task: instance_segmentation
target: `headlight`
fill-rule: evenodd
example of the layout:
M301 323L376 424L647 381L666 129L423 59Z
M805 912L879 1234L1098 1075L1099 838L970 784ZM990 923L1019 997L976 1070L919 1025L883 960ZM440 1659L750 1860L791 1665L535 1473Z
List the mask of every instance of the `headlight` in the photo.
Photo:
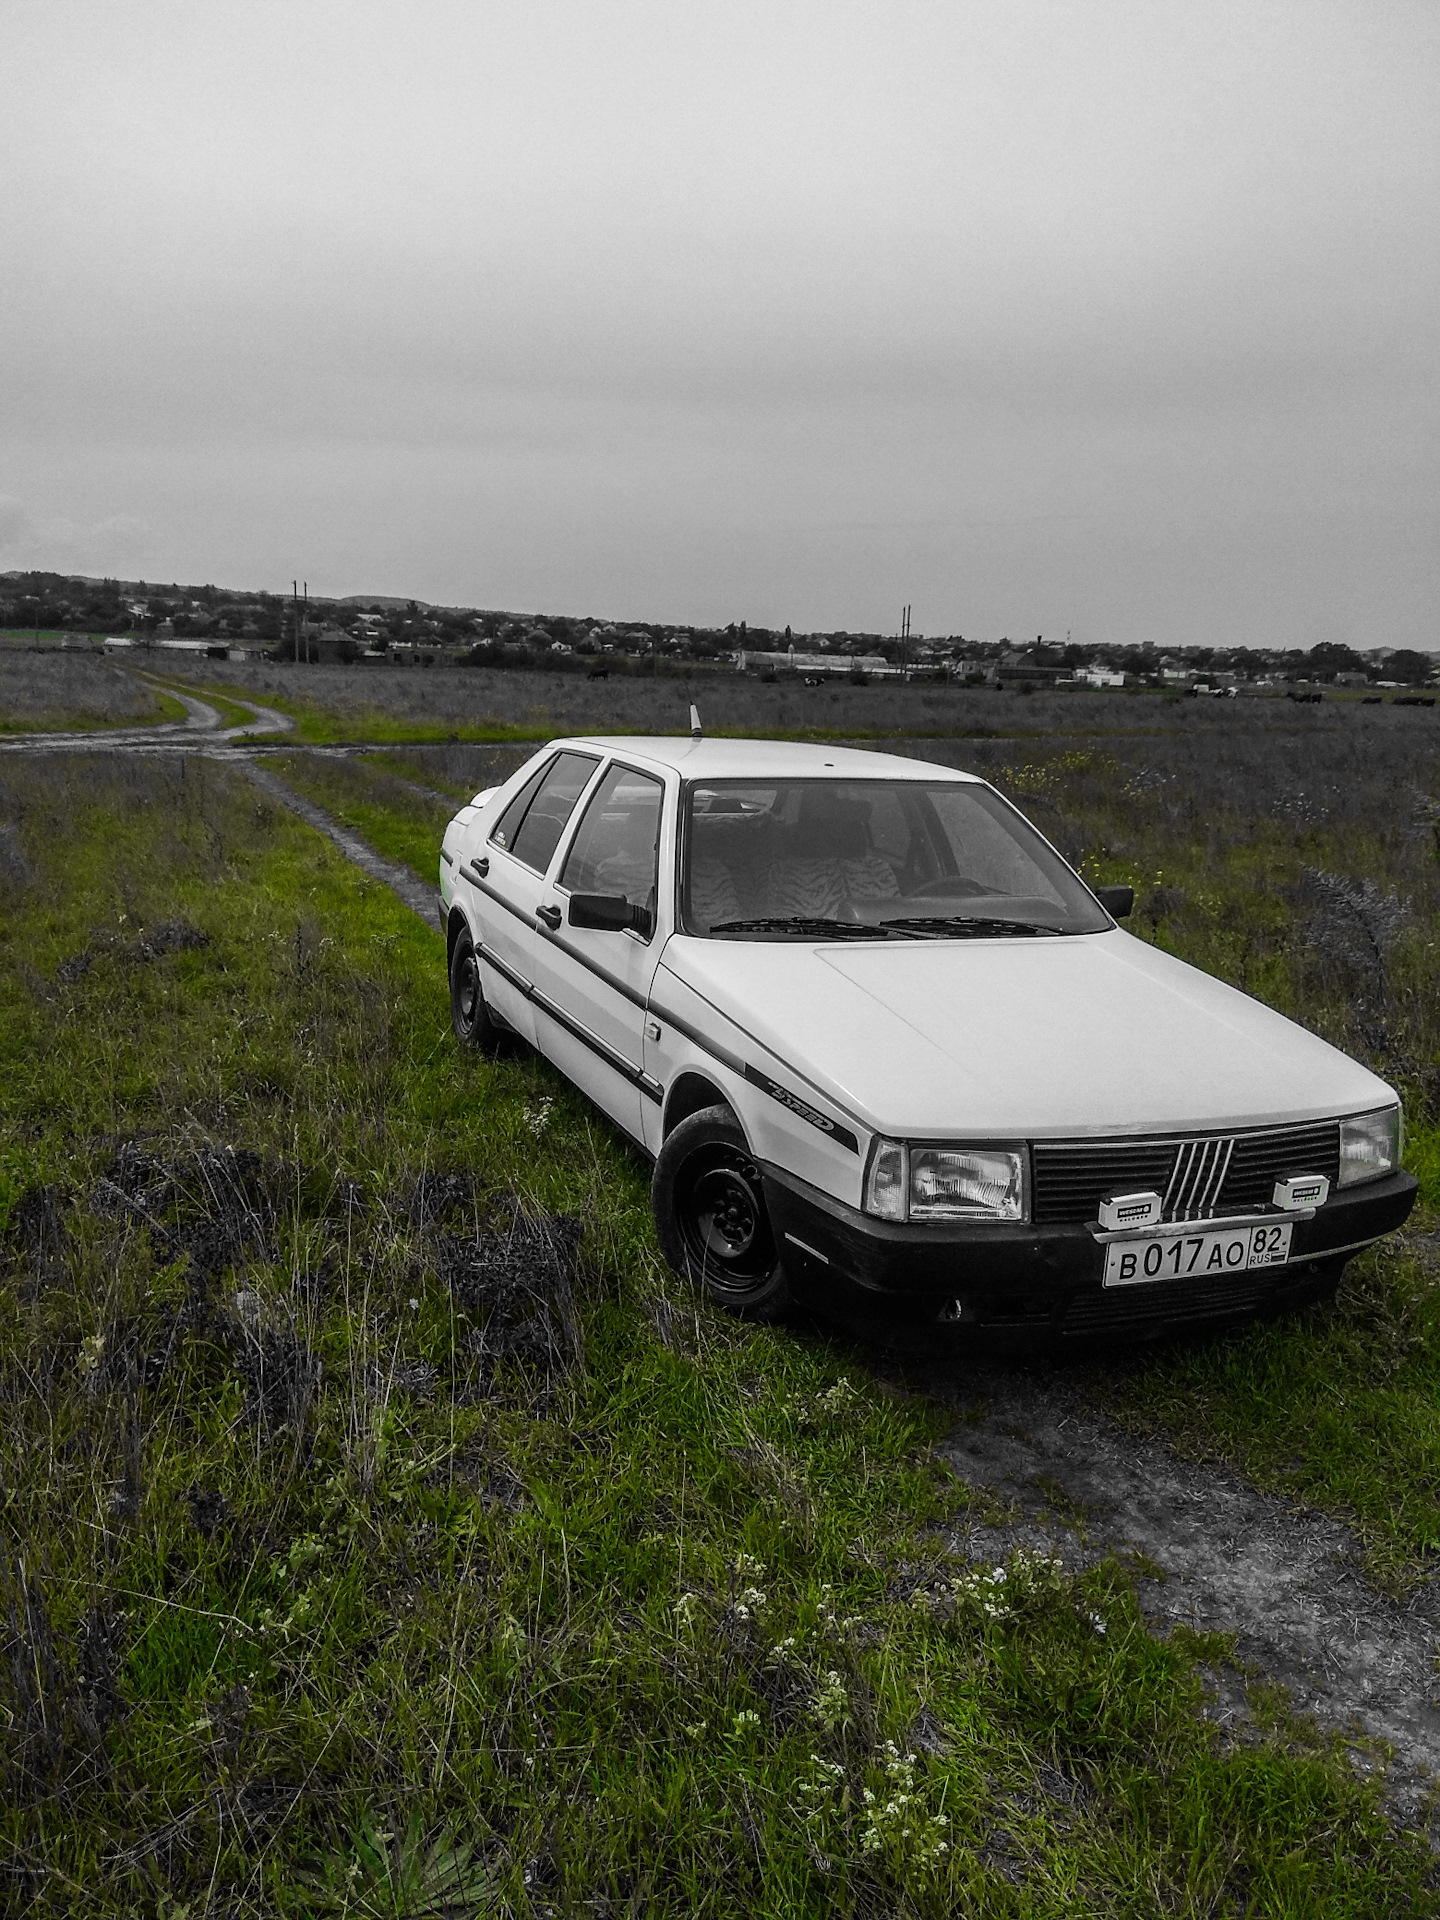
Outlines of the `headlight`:
M876 1139L865 1185L865 1210L884 1218L903 1221L906 1214L906 1191L905 1148L897 1143Z
M1340 1156L1338 1184L1342 1188L1385 1175L1400 1168L1403 1151L1403 1135L1400 1109L1398 1105L1375 1112L1340 1120Z
M865 1186L865 1210L884 1218L915 1221L966 1218L1021 1220L1024 1216L1024 1156L1019 1151L908 1146L881 1139L875 1143Z

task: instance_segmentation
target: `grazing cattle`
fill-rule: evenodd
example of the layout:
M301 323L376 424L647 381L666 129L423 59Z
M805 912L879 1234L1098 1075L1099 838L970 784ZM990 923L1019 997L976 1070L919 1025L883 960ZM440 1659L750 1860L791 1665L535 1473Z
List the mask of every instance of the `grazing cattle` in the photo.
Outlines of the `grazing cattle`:
M591 667L587 672L587 680L600 680L607 679L609 670L606 666Z

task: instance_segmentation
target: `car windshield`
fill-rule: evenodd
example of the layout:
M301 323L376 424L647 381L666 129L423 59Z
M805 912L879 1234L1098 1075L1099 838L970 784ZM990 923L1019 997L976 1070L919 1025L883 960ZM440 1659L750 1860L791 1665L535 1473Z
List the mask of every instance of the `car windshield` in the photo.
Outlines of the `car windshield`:
M692 785L686 795L681 908L685 930L701 937L760 940L1040 938L1102 931L1114 924L1070 868L996 792L980 783L795 778L770 782L718 781Z

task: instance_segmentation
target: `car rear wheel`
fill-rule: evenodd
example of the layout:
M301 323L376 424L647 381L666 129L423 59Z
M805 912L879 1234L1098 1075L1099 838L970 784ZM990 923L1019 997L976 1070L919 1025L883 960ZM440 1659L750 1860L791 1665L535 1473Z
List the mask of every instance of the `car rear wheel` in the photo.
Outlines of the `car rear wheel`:
M760 1172L732 1110L719 1104L693 1114L674 1127L661 1149L654 1172L652 1197L660 1245L675 1273L703 1288L717 1304L743 1319L773 1320L789 1305L791 1297L766 1208Z
M453 1031L460 1042L492 1057L509 1050L510 1033L493 1018L485 1000L477 956L469 933L463 931L457 936L450 960L449 981Z

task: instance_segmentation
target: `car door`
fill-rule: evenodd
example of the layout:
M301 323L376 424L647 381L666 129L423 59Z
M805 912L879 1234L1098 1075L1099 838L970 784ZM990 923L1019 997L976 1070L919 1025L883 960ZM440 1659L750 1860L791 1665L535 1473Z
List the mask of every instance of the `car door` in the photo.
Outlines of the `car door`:
M643 1068L645 1006L670 915L659 881L660 840L665 814L665 782L656 774L614 760L599 776L546 889L534 937L533 980L537 1044L572 1080L636 1139L644 1140L644 1107L658 1103L660 1088ZM576 925L575 914L598 898L615 910L624 901L635 923L627 927Z
M527 1040L537 1042L532 996L536 910L542 903L544 879L574 808L600 766L601 755L562 751L536 771L502 812L470 874L461 873L481 892L480 920L483 932L480 954L485 995L508 1023Z

